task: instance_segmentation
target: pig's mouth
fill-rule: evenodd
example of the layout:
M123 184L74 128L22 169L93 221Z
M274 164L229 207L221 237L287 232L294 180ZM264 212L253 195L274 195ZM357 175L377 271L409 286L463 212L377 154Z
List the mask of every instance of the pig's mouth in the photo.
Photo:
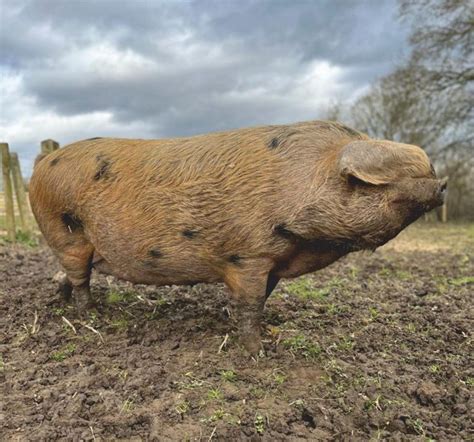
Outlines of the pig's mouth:
M438 193L437 193L435 198L432 204L430 204L430 208L426 211L432 210L432 209L443 205L445 201L446 191L446 185L444 185L444 187L443 185Z
M314 250L321 251L336 251L344 254L354 252L360 251L366 249L371 249L372 246L365 244L363 241L351 239L318 239L316 240L312 240L310 245Z
M434 189L431 193L429 200L424 202L422 206L424 213L428 212L444 204L447 190L447 178L443 178L442 180L438 180L435 185Z

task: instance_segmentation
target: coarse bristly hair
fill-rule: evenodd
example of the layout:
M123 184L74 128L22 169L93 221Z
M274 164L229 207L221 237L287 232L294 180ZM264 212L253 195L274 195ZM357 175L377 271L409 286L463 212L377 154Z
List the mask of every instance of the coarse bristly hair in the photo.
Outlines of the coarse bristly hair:
M88 282L91 266L131 281L154 284L174 284L225 281L234 292L249 292L253 283L271 273L275 278L296 276L324 267L350 251L375 248L390 239L408 224L434 205L436 182L428 157L420 147L373 139L342 124L326 121L311 121L286 125L251 128L183 138L157 140L96 138L77 142L37 160L30 186L31 204L38 223L49 245L59 258L74 286Z

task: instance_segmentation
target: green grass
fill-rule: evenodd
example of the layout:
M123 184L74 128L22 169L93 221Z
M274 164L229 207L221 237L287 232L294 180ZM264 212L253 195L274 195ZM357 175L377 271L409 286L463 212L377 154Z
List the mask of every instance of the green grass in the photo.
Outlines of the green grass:
M336 344L336 348L340 351L348 351L352 350L354 346L354 342L351 338L343 336L340 341Z
M125 303L133 301L136 297L136 295L130 292L121 292L113 290L109 290L106 295L106 300L107 304L110 304Z
M465 276L467 277L463 277L451 279L448 280L448 283L457 287L467 285L474 284L474 276Z
M373 321L375 321L379 316L379 312L376 307L369 307L370 320Z
M36 248L39 244L38 238L38 234L30 232L24 232L20 230L16 232L15 238L15 242L19 244L23 245L29 248ZM6 235L4 236L0 236L0 244L8 244L12 242L8 240ZM5 229L5 227L1 225L0 221L0 229Z
M59 316L64 316L65 312L65 309L60 307L53 307L51 310L54 315Z
M32 233L28 232L17 231L19 232L16 232L16 242L24 245L30 248L34 248L38 246L39 245L38 236Z
M220 372L221 378L223 380L230 382L234 382L237 380L237 376L235 372L232 370L224 370Z
M382 410L382 408L381 403L383 398L381 395L377 395L376 397L372 399L368 398L364 403L364 409L368 411L375 409Z
M300 278L287 284L286 289L289 293L298 297L303 298L307 298L311 297L314 289L312 283L311 279L307 278Z
M207 419L204 419L204 421L211 422L211 423L219 421L223 419L225 419L223 418L230 415L221 408L218 408L220 409L215 410L213 414Z
M255 417L254 424L255 429L257 433L261 435L262 434L265 432L265 420L263 416L257 413Z
M221 391L217 388L210 388L207 394L207 398L210 400L221 400L223 397L223 395Z
M283 345L287 348L294 352L302 355L308 359L316 359L320 355L322 351L319 345L314 343L307 339L304 335L299 334L290 338L283 340Z
M180 415L184 415L185 414L189 411L190 407L190 403L189 402L185 400L185 401L178 403L175 408L176 412Z
M257 386L254 386L250 388L249 391L252 396L257 399L261 399L264 398L267 392L266 390L262 388Z
M291 294L303 299L321 300L327 297L331 292L334 288L338 288L343 287L343 280L337 277L330 280L324 287L318 288L314 286L314 281L309 277L301 277L291 282L286 285L286 290Z
M124 317L120 317L122 318L118 318L111 321L110 324L112 327L118 330L126 330L128 327L128 320Z
M336 316L340 314L346 313L349 309L347 306L335 304L336 303L331 303L327 304L326 309L327 314L332 316Z
M442 295L446 293L449 289L449 286L461 287L474 284L474 276L466 276L455 278L449 278L442 276L438 277L435 277L436 284L437 294Z
M71 356L75 352L76 348L75 344L69 343L64 347L60 350L56 351L51 354L51 359L57 362L60 362Z
M278 371L273 373L273 379L276 384L277 385L281 385L287 380L287 376L283 373Z
M198 389L204 386L204 381L198 378L196 378L192 372L188 372L184 374L184 375L186 379L185 381L179 381L175 383L178 387L180 391L187 390Z
M419 419L411 419L411 418L406 421L407 426L413 429L416 433L417 434L421 436L425 436L426 434L423 422Z
M120 414L125 413L130 413L135 407L135 402L133 398L132 397L128 397L123 403L120 410Z
M6 228L6 216L4 215L0 215L0 229L5 230ZM15 217L15 225L19 224L20 222L20 221L18 217Z

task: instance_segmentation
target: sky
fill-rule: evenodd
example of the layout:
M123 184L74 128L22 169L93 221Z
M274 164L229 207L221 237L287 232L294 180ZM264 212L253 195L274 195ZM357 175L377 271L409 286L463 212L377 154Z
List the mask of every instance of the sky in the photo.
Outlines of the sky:
M189 135L248 126L286 123L323 118L331 104L338 100L347 106L366 91L372 83L401 64L407 53L407 30L399 20L396 0L198 0L194 1L92 0L0 0L0 141L9 143L11 151L18 152L24 175L29 176L42 139L52 138L64 145L76 140L93 137L157 138Z

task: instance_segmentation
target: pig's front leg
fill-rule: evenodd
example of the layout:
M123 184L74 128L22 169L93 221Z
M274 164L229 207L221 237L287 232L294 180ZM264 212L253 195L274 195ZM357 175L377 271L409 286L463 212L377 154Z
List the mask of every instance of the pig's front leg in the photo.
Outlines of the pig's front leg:
M257 355L262 348L261 339L261 324L265 299L260 297L254 301L256 302L240 302L238 306L239 312L238 316L239 320L239 328L240 342L251 355Z
M257 259L247 260L241 259L239 263L226 271L225 281L231 292L236 305L239 331L241 343L250 354L254 355L258 354L261 348L261 324L265 302L269 294L268 282L271 264L267 259Z
M67 276L64 272L60 271L54 276L53 280L58 283L58 286L57 291L61 296L64 301L69 302L70 302L72 295L73 287L71 282Z

